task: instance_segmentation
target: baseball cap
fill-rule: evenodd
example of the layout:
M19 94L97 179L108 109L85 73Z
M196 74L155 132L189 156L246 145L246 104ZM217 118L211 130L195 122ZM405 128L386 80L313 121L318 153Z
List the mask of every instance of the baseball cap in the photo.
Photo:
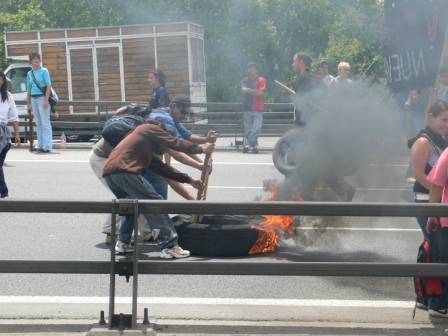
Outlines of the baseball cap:
M171 135L175 137L179 136L178 135L178 132L173 119L170 116L153 112L153 114L152 112L147 120L153 121L159 124L161 124L164 129Z
M322 67L323 66L328 67L328 65L327 61L323 60L322 60L318 63L318 67Z
M181 110L182 114L194 114L192 110L191 109L191 101L189 97L185 95L181 94L179 94L174 97L171 102L174 103L178 104L177 105Z

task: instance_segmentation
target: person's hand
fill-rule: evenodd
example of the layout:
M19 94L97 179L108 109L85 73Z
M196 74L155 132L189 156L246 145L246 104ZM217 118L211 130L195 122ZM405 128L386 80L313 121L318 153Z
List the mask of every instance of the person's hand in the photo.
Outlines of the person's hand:
M190 185L196 189L199 189L202 185L202 181L199 179L193 179L192 177L190 184Z
M426 228L426 230L429 234L430 233L437 231L438 224L439 222L437 217L428 217Z
M203 153L208 154L212 154L214 150L215 146L215 144L213 143L206 143L202 148Z
M27 106L27 110L29 116L30 115L32 114L32 110L30 106Z
M210 130L207 135L206 138L206 142L208 142L215 143L218 136L218 133L212 130Z
M45 98L43 106L44 108L48 108L49 104L48 100L46 99Z
M17 134L15 136L15 144L16 146L20 146L21 141L20 140L20 136L21 135Z

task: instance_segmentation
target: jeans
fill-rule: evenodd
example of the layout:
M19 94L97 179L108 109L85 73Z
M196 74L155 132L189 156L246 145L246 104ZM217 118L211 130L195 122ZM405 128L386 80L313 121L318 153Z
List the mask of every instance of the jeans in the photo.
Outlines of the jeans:
M260 133L262 126L263 120L263 116L262 111L244 111L244 123L246 143L247 146L252 147L258 146L258 137Z
M7 143L5 147L0 152L0 198L4 198L9 196L8 193L8 189L5 181L3 169L3 165L7 154L11 147L11 143Z
M439 226L436 232L435 238L438 250L438 256L437 263L448 263L448 227L443 227ZM429 309L438 310L448 308L448 278L442 278L442 282L443 288L442 295L439 297L429 299Z
M153 187L158 194L161 195L164 200L167 200L168 192L168 183L159 175L152 171L148 169L144 174L143 176Z
M109 187L106 182L102 176L104 166L107 159L99 156L95 154L94 150L91 150L89 158L90 165L93 171L98 178L105 187L109 190ZM143 239L148 240L151 236L152 231L148 223L144 217L141 214L138 219L138 232L142 235ZM112 214L107 214L102 226L102 232L106 234L111 234ZM119 228L120 218L118 214L116 218L117 228L117 232Z
M417 221L422 231L424 239L428 239L429 237L429 236L426 230L427 221L428 217L416 217ZM424 200L416 200L413 202L418 203L427 203L430 201Z
M44 101L46 97L42 96L38 98L31 98L31 103L33 111L35 123L36 123L36 130L38 143L37 144L36 149L45 149L51 151L52 149L52 129L50 121L50 105L46 108L44 108Z
M137 174L125 173L116 173L103 177L113 194L118 198L124 198L158 200L164 200L161 196L155 192L154 188L149 183L143 176ZM171 220L167 214L143 214L149 224L151 222L151 229L160 230L157 241L161 249L170 248L178 244L178 236ZM131 239L134 226L134 216L123 216L120 228L119 240L125 244L129 244Z

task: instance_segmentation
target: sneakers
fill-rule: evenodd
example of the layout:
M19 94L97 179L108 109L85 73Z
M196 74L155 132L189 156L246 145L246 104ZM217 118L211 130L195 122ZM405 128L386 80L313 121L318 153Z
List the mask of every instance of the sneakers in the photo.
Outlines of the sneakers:
M416 303L415 307L422 310L428 310L428 300L426 299L416 297Z
M110 245L112 242L112 238L110 233L107 233L106 236L106 244ZM131 243L129 244L134 245L134 241L135 240L131 239ZM118 238L118 235L115 236Z
M344 202L351 202L353 199L356 189L355 187L349 186L348 185L347 189L341 199L343 203Z
M258 149L259 148L255 147L252 149L252 153L254 154L258 154Z
M249 147L247 146L245 146L242 151L242 153L247 153L249 151Z
M134 247L130 244L126 244L118 240L116 244L115 249L116 252L122 254L120 253L124 253L133 252L134 251Z
M164 259L181 258L185 258L190 256L190 252L188 250L184 250L178 245L173 246L175 247L170 248L166 248L161 251L160 258Z
M159 235L160 231L160 229L153 229L150 234L149 234L144 237L144 241L156 241Z
M406 179L406 183L410 184L414 184L416 180L415 179L414 177L407 177Z
M444 308L446 309L441 309L437 310L429 309L429 316L434 317L439 317L448 318L448 309Z

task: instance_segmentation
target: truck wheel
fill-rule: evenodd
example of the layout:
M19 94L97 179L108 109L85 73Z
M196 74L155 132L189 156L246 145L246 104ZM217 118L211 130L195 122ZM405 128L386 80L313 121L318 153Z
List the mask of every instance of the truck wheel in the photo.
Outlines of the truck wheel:
M212 215L204 216L202 223L191 223L189 215L179 215L172 218L172 220L179 237L179 245L183 248L189 250L193 255L212 256L236 256L247 255L250 250L258 238L259 230L253 227L267 220L261 216Z

